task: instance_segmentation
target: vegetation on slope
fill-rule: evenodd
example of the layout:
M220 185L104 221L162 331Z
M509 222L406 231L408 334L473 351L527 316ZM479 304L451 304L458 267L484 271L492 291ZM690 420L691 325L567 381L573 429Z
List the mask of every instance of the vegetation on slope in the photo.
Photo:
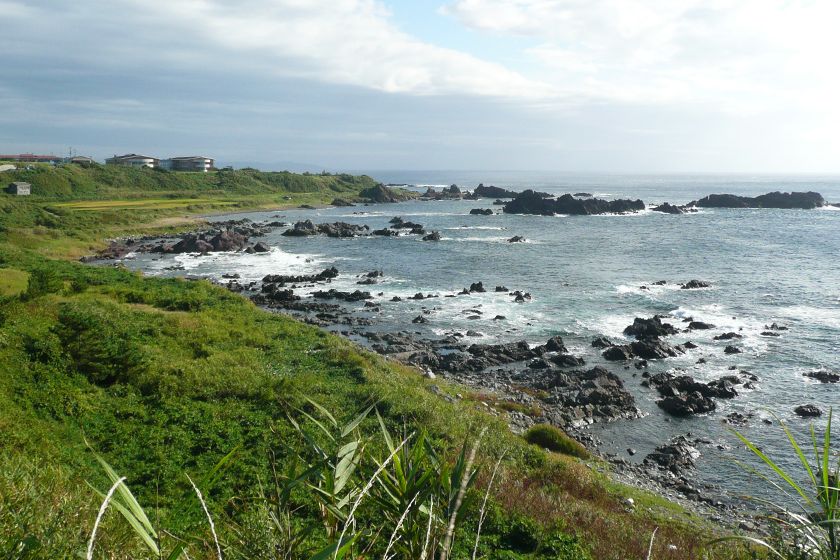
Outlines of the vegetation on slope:
M650 534L658 527L653 558L699 558L711 535L709 527L660 499L614 485L576 458L544 452L510 433L504 422L470 400L446 399L461 389L421 378L415 371L359 349L347 341L284 316L260 310L248 301L204 281L146 278L119 268L92 267L44 255L79 255L110 235L173 226L164 220L200 212L206 208L95 209L61 208L46 200L5 200L0 217L0 398L0 557L59 558L83 554L102 498L89 484L104 493L110 485L93 452L99 454L120 473L159 528L164 548L187 542L191 558L215 558L214 540L186 475L200 482L226 558L275 558L288 549L288 538L300 538L294 557L307 557L331 542L319 493L300 487L289 495L289 521L279 536L269 508L277 502L274 481L295 465L318 465L318 448L336 450L322 425L327 410L343 425L373 403L394 440L421 433L443 465L454 465L462 449L482 438L475 464L481 468L454 538L453 558L471 558L482 496L497 460L505 454L488 502L479 553L483 558L646 558ZM96 558L147 558L149 550L119 514L108 512L97 536ZM358 462L355 485L362 484L389 453L373 412L355 430L366 450ZM377 527L390 536L399 520L372 501L355 513L360 531ZM740 557L731 545L715 552L719 558ZM381 539L372 541L369 557L383 553ZM223 472L206 477L232 451ZM635 509L625 505L628 494L636 499ZM254 202L242 196L236 203L248 206Z

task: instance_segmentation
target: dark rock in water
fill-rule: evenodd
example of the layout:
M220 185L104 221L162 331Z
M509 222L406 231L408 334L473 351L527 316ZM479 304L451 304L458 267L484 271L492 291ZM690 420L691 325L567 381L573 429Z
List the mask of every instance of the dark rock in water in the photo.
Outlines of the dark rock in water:
M630 345L632 354L646 360L657 359L661 359L678 356L682 351L662 341L654 339L646 339L634 342Z
M515 198L518 193L494 186L487 186L480 184L473 191L474 194L482 198Z
M603 337L598 337L591 342L591 346L595 348L608 348L614 345L609 339Z
M403 221L402 218L395 218L397 221L392 220L390 223L392 223L391 228L394 229L403 229L416 230L422 230L423 228L422 224L417 223L409 221Z
M711 287L711 284L707 282L698 280L695 279L681 285L681 289L694 289L707 288Z
M287 230L282 233L283 236L305 236L316 235L318 232L317 228L311 220L306 220L295 223L292 229Z
M339 274L338 268L332 267L314 275L267 275L261 280L266 284L280 284L313 282L322 282L336 278Z
M263 242L258 242L253 246L253 250L258 253L269 252L271 247L267 244Z
M546 360L547 359L541 358L536 358L528 363L528 368L533 369L548 369L551 367L551 363Z
M672 415L681 417L713 411L716 409L716 403L711 399L702 395L698 392L682 393L678 395L666 397L658 401L656 404L666 412Z
M614 200L610 201L598 199L588 199L584 200L576 198L569 194L565 194L555 199L529 189L521 193L513 200L504 206L504 213L523 214L550 215L561 214L584 215L637 212L645 209L644 203L640 200L633 201L629 200Z
M582 358L574 356L570 354L563 353L552 356L548 358L550 362L561 368L570 368L584 366L586 362Z
M355 302L374 298L369 292L364 292L356 289L354 292L344 292L333 289L326 291L317 291L312 294L313 297L317 299L337 299L349 302Z
M439 232L435 231L433 231L433 232L427 235L426 235L421 239L424 241L439 241L441 240L441 236Z
M398 302L402 301L402 298L398 296L393 296L390 301L394 302Z
M227 273L226 274L222 274L222 278L225 279L239 279L240 277L239 273L235 273L231 274Z
M522 236L517 235L509 239L508 240L509 243L522 243L526 241L526 238Z
M477 283L472 283L469 288L469 292L474 293L472 292L482 293L486 292L486 290L483 285L483 282L475 282Z
M764 332L760 332L761 336L770 337L778 337L782 336L777 332L773 331L762 331Z
M619 345L608 347L603 353L602 356L609 361L625 361L633 358L633 353L631 347L628 345Z
M725 340L740 339L744 337L738 333L732 332L728 332L723 334L715 336L713 340Z
M728 194L716 194L707 196L697 201L690 203L690 206L717 208L768 208L791 209L812 209L825 206L826 202L820 193L812 192L800 192L782 193L777 191L754 197L747 197Z
M319 224L316 226L318 231L330 237L337 238L342 238L355 237L361 235L366 235L369 230L368 226L363 226L342 222L336 222L334 223L329 223Z
M652 207L652 211L670 214L684 214L683 210L679 207L666 202L666 203L660 205L653 208Z
M668 323L662 323L660 316L655 316L649 319L639 318L635 318L633 324L627 327L623 331L625 335L637 337L637 339L650 338L657 338L663 336L669 336L678 333L678 330Z
M694 343L690 341L688 341L680 345L684 349L695 349L699 347Z
M561 336L558 335L550 338L544 346L547 351L553 352L564 353L568 352L568 351Z
M496 315L493 319L495 321L504 320L507 318L503 315Z
M409 196L398 192L381 184L362 190L359 194L360 197L378 203L394 203L407 200L411 197Z
M650 465L654 465L667 470L675 474L679 474L684 470L695 466L695 460L700 457L700 452L694 447L693 442L684 436L677 436L668 443L656 447L654 451L645 457L644 463Z
M453 184L448 187L447 191L451 194L459 194L462 192L459 187L455 184Z
M660 286L668 284L666 283L668 282L664 280L660 280L652 283L653 285Z
M658 373L650 377L647 381L648 385L656 388L660 395L664 397L674 397L696 393L706 398L733 398L738 395L730 378L723 378L704 384L687 375L676 376L666 373Z
M490 209L482 209L478 208L480 209L471 209L469 213L471 215L492 215L494 210Z
M503 286L496 286L495 288L495 292L500 293L505 293L509 292L509 289L507 287Z
M815 405L811 404L801 405L796 407L794 411L798 416L803 417L818 417L822 415L822 411Z
M577 192L579 193L574 193L574 196L580 198L589 198L593 197L593 193L583 192Z
M764 329L775 331L785 331L790 329L786 326L781 326L774 322L770 325L769 326L765 325Z
M730 345L725 347L724 352L727 354L738 354L742 353L742 350L737 347Z
M263 285L262 292L251 297L252 301L259 305L268 305L280 303L286 303L301 300L300 296L295 295L292 289L284 289L277 285Z
M427 323L427 320L424 316L420 315L412 319L412 323L416 324L420 324Z
M353 203L341 198L335 198L331 203L332 206L341 207L347 207L354 206Z
M803 376L820 381L822 383L835 383L840 382L840 374L823 370L810 372L802 374Z
M371 232L373 235L380 236L398 236L399 234L398 232L391 229L383 228L384 229L374 230Z
M715 326L711 324L699 321L693 321L688 324L688 329L693 330L707 330L715 328Z

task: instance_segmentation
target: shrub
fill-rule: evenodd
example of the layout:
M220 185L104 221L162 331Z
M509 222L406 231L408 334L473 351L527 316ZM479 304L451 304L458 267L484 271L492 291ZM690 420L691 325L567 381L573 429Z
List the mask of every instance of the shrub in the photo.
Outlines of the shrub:
M28 281L27 289L24 295L24 299L29 300L51 293L60 292L63 288L63 281L51 270L47 268L36 268L30 274Z
M539 424L532 427L524 434L524 438L530 443L542 447L551 451L584 459L588 459L591 456L584 446L569 436L559 428L545 424Z

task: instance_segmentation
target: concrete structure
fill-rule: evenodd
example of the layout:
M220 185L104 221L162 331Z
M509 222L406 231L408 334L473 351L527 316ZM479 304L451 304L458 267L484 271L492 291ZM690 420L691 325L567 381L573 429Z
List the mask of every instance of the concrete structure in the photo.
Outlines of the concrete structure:
M22 196L31 195L31 184L24 182L13 182L7 187L6 191L10 194Z
M89 157L83 156L75 156L70 158L67 162L83 166L90 166L96 164L95 160Z
M106 159L106 164L111 165L120 165L134 167L138 167L155 168L159 166L160 160L154 157L136 154L133 153L120 156L115 155L111 158Z
M63 158L58 156L50 155L22 154L0 154L0 160L21 162L40 163L51 163L55 164L63 162Z
M0 165L0 173L8 171L14 171L16 168L16 166L11 164L4 164Z
M184 157L177 157L161 160L160 167L167 170L180 171L207 172L214 168L214 159L201 156L188 156Z

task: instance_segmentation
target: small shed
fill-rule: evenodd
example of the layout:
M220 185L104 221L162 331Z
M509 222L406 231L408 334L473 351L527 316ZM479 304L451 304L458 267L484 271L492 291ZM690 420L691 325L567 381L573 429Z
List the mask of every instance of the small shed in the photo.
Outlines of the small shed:
M22 196L29 195L31 194L31 184L24 182L13 182L8 186L7 191L10 194Z

